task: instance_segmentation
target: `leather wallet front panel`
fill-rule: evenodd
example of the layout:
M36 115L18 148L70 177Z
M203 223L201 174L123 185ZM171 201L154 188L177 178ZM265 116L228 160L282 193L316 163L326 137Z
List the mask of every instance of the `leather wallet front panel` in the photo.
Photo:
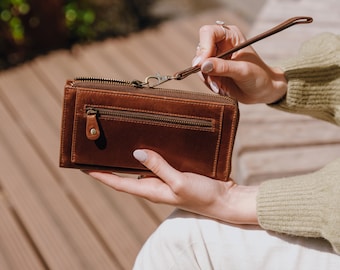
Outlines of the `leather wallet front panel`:
M135 149L149 149L154 150L160 154L175 168L182 171L193 171L213 177L215 176L219 152L222 128L223 106L207 104L203 102L192 102L176 99L154 97L147 97L143 95L135 95L105 91L77 90L76 100L72 150L72 162L76 164L93 165L121 168L129 168L142 170L146 168L133 158L132 153ZM98 109L97 119L100 129L100 137L95 141L87 139L86 134L87 108ZM127 113L128 117L120 115L119 112ZM111 112L118 112L118 115L112 116ZM133 117L135 112L138 117ZM142 116L147 116L145 120Z

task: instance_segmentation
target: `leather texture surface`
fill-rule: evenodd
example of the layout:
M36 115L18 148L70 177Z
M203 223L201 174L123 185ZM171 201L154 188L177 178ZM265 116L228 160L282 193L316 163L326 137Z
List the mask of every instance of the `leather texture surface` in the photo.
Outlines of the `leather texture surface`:
M172 166L181 171L192 172L221 180L228 180L230 174L232 151L238 123L239 113L237 102L233 99L212 94L203 94L192 92L167 89L141 88L125 85L90 83L79 83L72 81L68 81L65 86L61 133L60 156L60 167L83 169L107 170L116 172L131 173L146 175L151 174L145 167L133 158L132 153L135 149L151 149L163 156Z

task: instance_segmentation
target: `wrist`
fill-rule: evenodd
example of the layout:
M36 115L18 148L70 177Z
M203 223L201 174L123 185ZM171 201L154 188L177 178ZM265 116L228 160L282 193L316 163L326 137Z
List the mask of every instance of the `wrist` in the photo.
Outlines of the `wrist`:
M281 99L286 95L288 87L288 83L286 78L282 69L277 67L273 67L275 68L271 68L273 76L272 83L272 89L269 100L268 101L270 102L265 102L268 104L275 103Z
M233 184L231 187L227 188L221 202L220 215L221 213L220 219L227 222L235 224L259 224L258 222L256 206L256 202L258 191L258 186L244 186Z

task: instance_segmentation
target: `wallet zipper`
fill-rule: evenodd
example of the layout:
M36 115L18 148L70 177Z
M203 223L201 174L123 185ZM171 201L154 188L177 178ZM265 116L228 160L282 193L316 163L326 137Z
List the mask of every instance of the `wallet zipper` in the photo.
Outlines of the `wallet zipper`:
M90 83L88 84L95 83L110 85L120 85L131 86L139 88L145 87L145 83L141 82L143 81L135 80L130 81L126 80L120 80L112 78L108 78L92 77L78 77L74 79L73 84L73 85L77 83L77 82Z
M88 139L93 140L98 139L100 135L100 131L98 122L98 118L103 117L114 120L137 121L146 122L157 125L157 124L173 126L181 126L187 128L204 130L208 131L212 130L214 126L212 120L204 119L196 119L187 117L172 115L165 115L158 113L144 112L128 110L105 108L99 108L91 106L86 106L87 124L87 131L86 131Z
M108 78L90 77L78 77L73 80L71 85L74 87L99 88L105 90L115 90L115 86L128 86L138 88L148 88L142 81L136 80L129 81L125 80L121 80ZM153 92L157 93L157 90L175 97L186 97L198 100L209 101L213 101L227 103L237 106L237 102L235 99L228 96L215 95L215 94L199 92L193 92L174 89L161 88L157 87L158 88L152 88ZM122 91L124 89L119 89Z

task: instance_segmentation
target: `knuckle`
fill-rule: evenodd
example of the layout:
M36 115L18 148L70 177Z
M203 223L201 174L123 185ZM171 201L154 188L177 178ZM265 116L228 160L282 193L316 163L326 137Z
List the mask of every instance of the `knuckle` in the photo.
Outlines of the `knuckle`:
M171 187L173 191L176 195L179 195L186 191L186 181L185 177L181 177L175 180L177 181L173 181L172 185L171 186Z
M231 35L230 38L233 42L235 45L245 41L245 38L243 34L240 29L236 26L234 25L232 25L229 27L231 31Z
M155 155L151 155L145 165L154 173L157 175L161 172L163 165L163 164L160 158Z
M222 74L228 74L230 71L230 65L229 67L228 63L224 62L224 63L218 66L218 72Z
M201 34L203 34L208 33L212 31L212 27L209 25L204 25L200 27L199 32Z

